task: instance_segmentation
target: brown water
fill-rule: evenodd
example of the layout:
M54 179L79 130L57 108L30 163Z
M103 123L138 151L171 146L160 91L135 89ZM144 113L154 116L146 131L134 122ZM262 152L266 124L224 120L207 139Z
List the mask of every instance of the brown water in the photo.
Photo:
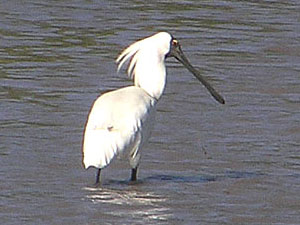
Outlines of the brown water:
M299 224L300 218L300 34L300 1L147 1L114 1L110 4L106 1L20 1L9 0L0 2L0 216L1 224ZM87 114L94 99L103 91L131 84L123 73L117 74L114 60L123 48L133 41L162 30L169 31L180 40L186 54L226 99L226 106L218 105L207 92L189 72L173 60L168 61L168 86L158 106L157 122L149 145L144 149L138 184L127 183L131 171L124 162L116 161L102 173L102 187L93 187L95 170L84 171L81 164L81 138Z

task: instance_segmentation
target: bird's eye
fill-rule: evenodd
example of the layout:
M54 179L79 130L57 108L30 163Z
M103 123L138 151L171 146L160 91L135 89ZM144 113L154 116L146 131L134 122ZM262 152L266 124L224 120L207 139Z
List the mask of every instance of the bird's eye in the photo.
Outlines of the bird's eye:
M179 46L178 45L178 41L175 39L172 40L172 45L175 47Z

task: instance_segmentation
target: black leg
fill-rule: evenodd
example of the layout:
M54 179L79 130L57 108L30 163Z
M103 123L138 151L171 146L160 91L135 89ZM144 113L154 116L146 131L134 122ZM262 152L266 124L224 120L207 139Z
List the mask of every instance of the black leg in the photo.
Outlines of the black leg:
M137 172L138 168L137 167L132 169L131 177L131 181L136 181L137 179Z
M101 169L98 169L96 177L96 183L97 185L100 181L100 177Z

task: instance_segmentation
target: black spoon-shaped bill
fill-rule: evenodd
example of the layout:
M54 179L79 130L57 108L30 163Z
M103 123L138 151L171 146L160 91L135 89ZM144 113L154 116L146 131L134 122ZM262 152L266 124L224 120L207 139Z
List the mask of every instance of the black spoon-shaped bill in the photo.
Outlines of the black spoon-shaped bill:
M216 100L217 101L222 104L225 104L225 101L223 97L210 85L200 73L199 71L194 68L188 60L183 53L179 44L177 40L173 39L171 42L171 48L169 53L167 56L175 57L178 61L182 63L195 77L207 88L210 93Z

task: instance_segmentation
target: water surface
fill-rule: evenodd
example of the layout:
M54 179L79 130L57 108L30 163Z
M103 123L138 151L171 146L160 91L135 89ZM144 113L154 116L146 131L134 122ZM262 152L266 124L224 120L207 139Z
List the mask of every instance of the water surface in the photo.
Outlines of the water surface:
M115 1L111 3L104 1L30 1L2 1L0 8L0 166L0 217L3 224L297 224L300 220L299 212L300 206L299 190L300 186L300 109L300 40L299 11L300 5L298 1L146 1ZM162 30L169 31L180 41L184 51L190 60L226 99L226 105L218 105L188 71L172 59L168 60L168 86L158 106L157 122L150 143L143 151L139 180L135 185L128 182L130 170L125 162L116 161L102 173L103 184L99 187L93 187L95 170L83 170L81 163L81 142L83 129L90 106L96 97L104 91L132 84L123 73L117 74L114 61L120 51L133 41Z

